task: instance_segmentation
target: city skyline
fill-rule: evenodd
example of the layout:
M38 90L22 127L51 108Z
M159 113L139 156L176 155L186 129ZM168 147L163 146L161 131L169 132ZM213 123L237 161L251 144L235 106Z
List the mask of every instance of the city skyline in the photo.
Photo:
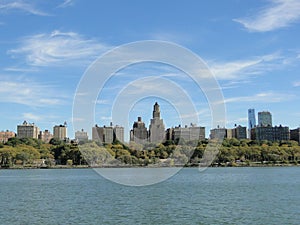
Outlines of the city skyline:
M66 120L63 124L53 126L53 135L48 129L42 130L34 123L27 122L26 120L21 124L17 124L17 132L6 130L2 130L1 132L9 136L13 133L19 138L28 137L50 141L51 138L56 138L60 140L97 140L106 143L111 143L117 139L122 142L127 143L131 141L142 144L147 142L154 143L160 143L166 140L174 140L182 137L187 140L193 138L198 137L202 140L205 138L211 139L224 136L224 138L251 139L255 139L255 132L260 132L256 135L275 135L275 132L280 132L282 131L286 133L278 134L282 136L286 139L289 139L290 130L294 130L296 135L300 127L292 128L288 126L282 126L282 123L273 125L272 118L272 113L268 111L261 111L257 112L258 121L256 122L255 109L248 109L248 126L241 126L240 124L236 124L232 127L216 125L206 133L206 128L198 124L183 124L173 125L169 127L165 127L163 120L160 116L161 112L159 103L157 101L153 106L152 117L148 126L143 120L141 116L137 116L137 121L133 121L132 129L127 130L121 125L113 124L111 121L109 125L98 126L98 124L86 130L82 128L73 132L71 137L67 135L67 124ZM273 136L260 136L263 137L273 138Z
M299 100L300 96L300 46L298 41L300 14L300 2L295 0L285 1L238 1L234 0L218 1L191 1L187 3L176 1L159 1L126 3L121 1L102 2L98 1L83 2L74 0L36 1L11 1L0 2L0 28L2 32L0 40L0 76L1 130L9 130L16 131L16 125L25 120L38 124L41 130L53 127L59 121L67 121L72 135L72 104L77 85L89 65L106 51L125 43L150 39L174 42L187 48L200 56L206 63L215 76L223 93L227 112L226 127L233 127L236 123L247 127L248 121L247 109L254 108L258 111L272 111L274 125L282 124L294 129L300 126ZM170 127L174 125L196 123L211 130L211 117L209 105L203 93L187 75L175 68L157 63L147 63L139 65L134 65L119 71L108 81L95 102L96 122L100 124L118 123L121 114L117 114L116 118L112 118L111 109L115 100L124 87L128 87L128 93L142 97L147 89L164 90L163 86L155 81L158 77L170 80L180 85L194 103L197 120L192 119L192 115L177 115L176 106L158 96L140 99L125 116L129 116L129 124L122 124L129 129L138 116L142 117L148 127L151 116L147 106L158 100L168 118L164 117L165 126ZM150 76L153 80L146 85L133 81ZM179 95L177 104L185 104ZM170 91L174 96L178 93Z

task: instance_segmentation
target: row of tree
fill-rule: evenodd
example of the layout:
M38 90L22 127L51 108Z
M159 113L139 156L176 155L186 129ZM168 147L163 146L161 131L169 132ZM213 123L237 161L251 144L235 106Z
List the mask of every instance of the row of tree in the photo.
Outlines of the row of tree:
M145 166L153 164L160 166L193 165L198 165L201 160L208 145L208 140L196 142L188 142L168 141L157 145L153 144L141 145L132 142L127 145L117 142L110 144L104 144L91 141L78 144L73 142L67 143L53 138L49 143L44 143L40 140L29 138L17 139L19 138L11 138L6 144L0 144L0 167L26 166L33 167L39 167L43 166L50 167L54 165L79 165L102 166ZM266 163L300 163L300 147L298 142L292 141L271 142L267 141L258 142L249 140L225 139L212 163L214 165L236 165L236 163L243 165L249 165L253 162Z

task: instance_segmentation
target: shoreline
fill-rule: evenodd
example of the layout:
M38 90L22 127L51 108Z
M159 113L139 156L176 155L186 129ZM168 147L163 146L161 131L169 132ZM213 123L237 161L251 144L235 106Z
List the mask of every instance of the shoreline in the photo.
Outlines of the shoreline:
M90 169L111 168L121 168L119 169L126 168L175 168L179 167L186 168L235 168L245 168L272 167L299 167L300 165L300 164L280 164L266 163L262 164L258 163L251 163L248 165L212 165L207 167L194 164L192 165L184 165L164 166L152 165L148 166L132 165L118 165L114 166L110 165L98 166L80 165L70 166L64 165L48 166L50 167L45 166L41 167L35 166L22 166L4 167L0 167L0 170L20 170L41 169L41 170L45 169L49 170L54 169Z

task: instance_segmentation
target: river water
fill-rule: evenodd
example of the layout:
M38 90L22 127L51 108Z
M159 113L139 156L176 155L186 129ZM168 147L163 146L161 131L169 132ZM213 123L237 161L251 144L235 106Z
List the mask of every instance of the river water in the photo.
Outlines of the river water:
M268 168L210 168L201 172L196 168L184 168L172 177L158 184L138 187L126 186L109 181L99 175L92 169L40 169L18 170L0 170L0 224L46 224L170 224L300 224L300 167L270 167ZM154 170L159 171L159 168L136 168L132 170Z

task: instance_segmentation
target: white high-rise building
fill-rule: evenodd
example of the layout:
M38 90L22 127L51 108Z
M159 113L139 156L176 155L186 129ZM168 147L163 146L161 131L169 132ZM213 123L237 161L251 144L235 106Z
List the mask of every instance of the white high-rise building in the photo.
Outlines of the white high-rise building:
M160 118L160 107L158 103L156 102L154 106L153 113L153 117L150 122L149 131L149 141L152 143L156 143L163 142L165 139L165 126L163 122L163 119Z
M67 125L65 121L64 125L57 125L53 127L53 137L60 140L66 140L67 138Z

